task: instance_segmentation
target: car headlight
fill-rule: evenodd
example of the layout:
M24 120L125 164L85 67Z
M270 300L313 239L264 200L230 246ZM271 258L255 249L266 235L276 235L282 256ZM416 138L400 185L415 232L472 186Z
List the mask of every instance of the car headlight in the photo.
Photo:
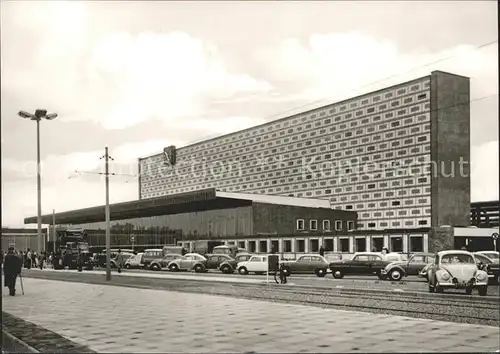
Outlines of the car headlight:
M476 276L477 280L483 281L484 280L488 277L487 276L484 272L479 272Z
M441 274L441 278L445 281L447 281L452 277L447 273L445 272Z

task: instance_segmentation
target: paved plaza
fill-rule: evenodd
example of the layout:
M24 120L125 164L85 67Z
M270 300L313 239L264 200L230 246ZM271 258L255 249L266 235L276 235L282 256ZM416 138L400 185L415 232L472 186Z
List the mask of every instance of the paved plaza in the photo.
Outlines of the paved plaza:
M355 312L270 302L247 300L218 296L88 284L24 278L25 295L9 297L3 287L4 299L3 310L11 314L55 332L77 343L98 352L304 352L413 352L432 351L491 352L499 349L500 328L375 314Z

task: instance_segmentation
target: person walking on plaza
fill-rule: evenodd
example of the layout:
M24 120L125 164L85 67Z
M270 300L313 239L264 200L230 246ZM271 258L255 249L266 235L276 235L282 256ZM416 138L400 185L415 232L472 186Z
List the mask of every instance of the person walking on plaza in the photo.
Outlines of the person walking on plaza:
M323 245L322 244L319 250L319 252L320 256L324 256L324 252L325 252Z
M43 270L45 258L46 258L45 253L46 252L41 252L40 256L39 257L39 266L40 270Z
M77 264L78 272L82 272L83 264L83 257L80 247L78 250L77 260Z
M117 255L115 259L115 263L118 270L118 273L121 273L121 269L123 264L123 256L121 252L121 249L118 249L118 251Z
M14 248L9 246L8 252L5 258L4 265L4 286L9 288L9 296L15 296L15 288L17 276L21 274L22 260L19 256L14 253Z
M25 256L26 268L31 270L32 254L29 248L28 247L26 254L25 252Z

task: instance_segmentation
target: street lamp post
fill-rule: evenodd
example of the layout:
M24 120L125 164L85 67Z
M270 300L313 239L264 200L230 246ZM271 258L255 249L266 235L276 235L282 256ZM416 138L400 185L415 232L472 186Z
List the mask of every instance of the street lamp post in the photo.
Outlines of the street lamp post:
M36 121L37 125L37 215L38 233L37 231L38 239L38 253L42 252L42 237L41 224L42 220L41 213L41 177L40 154L40 123L41 119L52 120L58 117L56 113L47 114L47 111L42 109L37 109L34 114L29 113L21 110L18 114L20 117L31 120Z

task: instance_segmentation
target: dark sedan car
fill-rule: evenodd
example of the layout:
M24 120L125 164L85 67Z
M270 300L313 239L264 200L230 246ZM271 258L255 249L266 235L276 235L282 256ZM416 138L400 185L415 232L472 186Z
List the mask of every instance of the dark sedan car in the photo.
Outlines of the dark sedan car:
M434 253L416 253L411 255L407 261L397 261L389 263L382 271L381 274L387 278L394 281L400 281L404 277L411 275L418 275L421 270L426 267L426 265L434 261Z
M161 258L157 259L155 259L150 263L149 268L152 270L158 271L168 267L168 264L172 261L176 259L180 258L183 256L180 254L167 254Z
M333 277L337 279L341 279L346 275L376 275L381 279L385 278L380 272L391 262L385 260L381 254L373 252L358 252L360 253L355 253L352 259L333 262L330 263L330 267Z
M493 260L483 254L479 253L474 253L474 256L479 269L482 269L487 272L489 278L489 282L494 284L500 282L500 267L499 263L494 262Z
M315 274L319 277L324 277L329 269L330 262L322 256L318 255L301 255L294 261L289 261L283 262L284 269L287 275L296 274Z

